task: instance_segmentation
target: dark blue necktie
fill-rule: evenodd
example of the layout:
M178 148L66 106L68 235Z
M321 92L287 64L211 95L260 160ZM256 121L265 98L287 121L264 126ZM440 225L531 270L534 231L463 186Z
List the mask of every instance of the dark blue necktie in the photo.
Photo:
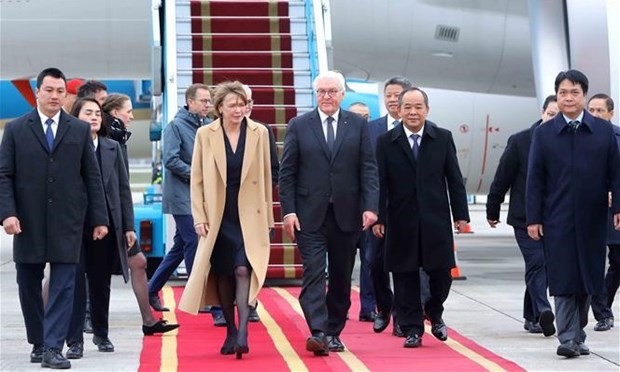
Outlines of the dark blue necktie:
M52 129L52 124L55 122L50 118L48 118L45 123L47 126L45 133L46 139L48 145L48 149L51 151L53 147L54 139L54 135Z
M414 158L415 159L417 160L419 149L418 138L420 138L420 135L416 134L412 134L411 137L413 140L412 150Z
M573 132L576 132L580 124L580 121L578 120L574 120L569 122L568 123Z
M330 152L333 151L333 147L335 140L334 130L333 126L334 118L330 116L330 117L327 118L327 144L330 151Z

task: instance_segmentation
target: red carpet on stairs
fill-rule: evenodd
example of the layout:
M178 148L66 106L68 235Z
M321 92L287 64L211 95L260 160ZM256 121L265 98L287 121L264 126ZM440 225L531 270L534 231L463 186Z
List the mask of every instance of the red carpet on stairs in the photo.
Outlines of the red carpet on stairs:
M354 318L348 321L341 338L347 349L345 353L330 353L330 357L316 357L305 350L305 341L308 335L307 325L299 310L297 298L300 288L265 288L259 295L261 323L250 323L249 338L250 353L245 355L242 360L236 360L234 355L220 355L219 350L225 337L225 328L214 328L211 314L200 314L195 316L176 310L175 315L181 325L176 336L172 334L156 337L145 337L140 360L140 371L163 371L163 360L167 362L165 371L281 371L298 370L321 371L342 371L359 370L382 371L447 370L472 371L496 370L521 371L519 366L485 349L451 329L449 342L442 343L427 333L423 339L423 347L416 349L404 349L402 345L403 339L391 336L391 326L383 334L375 334L370 323L359 322ZM359 314L358 296L354 293L350 314ZM178 303L184 287L174 287L174 298ZM174 307L175 303L166 302L165 306Z
M213 86L227 80L238 80L250 86L253 92L253 110L250 118L273 126L272 130L278 143L278 153L281 154L286 124L297 115L294 58L308 58L307 52L301 52L301 57L297 56L292 49L291 23L288 1L260 0L190 0L192 59L192 82ZM293 253L294 245L279 234L273 241L274 245L287 245L273 255L278 261L272 260L268 272L268 278L278 277L299 278L301 274L300 258Z

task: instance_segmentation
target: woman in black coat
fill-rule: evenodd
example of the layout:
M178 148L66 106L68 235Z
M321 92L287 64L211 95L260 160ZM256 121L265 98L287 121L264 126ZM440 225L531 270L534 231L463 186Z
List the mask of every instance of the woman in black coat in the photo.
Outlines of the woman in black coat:
M167 324L162 320L155 320L149 308L146 272L146 259L136 242L132 198L127 172L120 144L105 137L105 127L102 127L102 108L96 100L88 98L77 101L74 105L72 114L91 125L91 132L102 179L110 224L108 236L104 239L96 241L84 234L84 251L81 260L81 267L76 277L76 293L74 303L74 311L67 341L69 348L66 355L70 359L82 358L83 350L82 326L84 319L85 299L84 269L88 277L89 294L94 337L93 341L102 352L114 352L114 347L108 337L108 317L111 275L121 271L127 283L130 272L132 283L143 320L143 334L148 335L166 332L178 328L177 324Z

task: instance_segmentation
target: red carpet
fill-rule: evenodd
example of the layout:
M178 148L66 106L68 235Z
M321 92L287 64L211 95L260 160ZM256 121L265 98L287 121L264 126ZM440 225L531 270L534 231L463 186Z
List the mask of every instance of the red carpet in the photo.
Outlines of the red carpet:
M330 353L330 357L316 357L305 350L305 342L308 332L306 322L294 307L298 307L297 296L300 290L297 286L284 289L267 287L261 292L259 312L263 322L250 324L250 352L241 360L236 360L234 356L223 356L218 353L225 336L225 329L213 327L210 314L190 315L177 310L175 314L181 326L177 335L167 335L160 337L145 337L140 360L140 371L163 371L162 348L176 343L176 347L163 353L166 364L165 370L192 371L239 371L283 371L305 369L312 371L340 371L359 370L382 371L442 370L479 371L491 369L501 369L509 371L522 371L519 366L497 355L450 329L450 340L446 343L439 342L429 334L424 335L422 349L404 349L402 345L403 339L390 336L391 325L383 334L374 334L369 323L361 323L354 319L349 321L341 337L348 351L344 353ZM349 313L358 315L359 305L357 292L352 294L353 303ZM174 299L179 302L183 287L174 287ZM286 338L273 342L282 333ZM167 302L167 307L175 304Z
M228 80L238 80L250 86L253 92L254 105L251 118L271 125L276 124L272 128L278 147L278 154L281 155L286 123L297 115L291 29L288 1L258 0L206 0L200 1L190 0L192 54L192 82L213 86ZM277 231L272 243L274 244L267 278L299 278L302 273L299 256L295 254L295 245L282 235L282 231ZM281 222L281 217L279 212L275 222Z
M277 67L288 68L293 68L293 62L292 53L288 52L276 52L252 51L241 53L236 53L227 51L215 52L192 51L192 62L194 66L212 67L213 66L225 66L228 68L256 68L271 67L274 62L280 61ZM255 89L253 89L253 97L259 102L269 102L272 100L257 98ZM290 87L288 88L293 94L294 100L294 89Z
M274 16L288 16L288 1L267 1L263 0L251 1L253 0L243 1L214 0L212 1L191 1L191 12L192 16L206 16L219 17L242 16L263 16L267 14Z

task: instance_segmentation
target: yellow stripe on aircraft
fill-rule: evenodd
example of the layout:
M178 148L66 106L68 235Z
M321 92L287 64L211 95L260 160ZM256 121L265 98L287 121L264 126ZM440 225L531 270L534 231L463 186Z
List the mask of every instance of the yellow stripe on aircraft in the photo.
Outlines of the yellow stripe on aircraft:
M344 352L336 353L343 361L352 371L369 371L365 364L360 360L351 352L345 348ZM293 296L287 291L281 288L273 288L273 290L281 296L300 316L304 317L303 312L299 303L298 299Z

